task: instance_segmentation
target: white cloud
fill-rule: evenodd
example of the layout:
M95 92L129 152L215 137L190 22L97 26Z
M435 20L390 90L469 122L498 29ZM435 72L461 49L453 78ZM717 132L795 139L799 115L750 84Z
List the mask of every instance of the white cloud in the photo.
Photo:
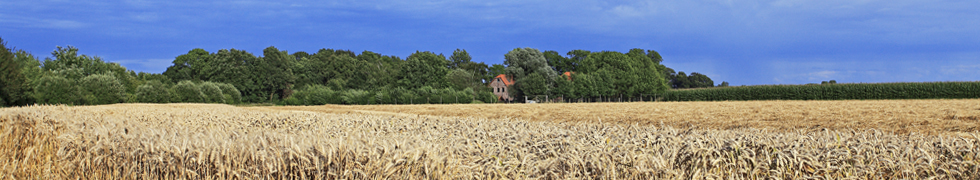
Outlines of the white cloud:
M940 70L941 73L945 76L951 76L969 74L980 74L980 64L962 64L960 65L942 66ZM980 59L978 59L977 62L980 62Z
M57 19L42 19L26 17L6 16L0 16L5 20L0 20L0 21L8 25L16 27L38 28L59 29L74 29L87 27L89 24L73 20Z
M135 59L113 60L105 60L109 62L118 63L123 66L130 70L135 70L147 72L152 73L161 73L166 71L167 67L172 66L173 59L172 58L168 59Z
M839 74L839 72L837 71L829 70L825 70L823 71L813 72L808 74L809 78L809 80L815 80L830 79Z

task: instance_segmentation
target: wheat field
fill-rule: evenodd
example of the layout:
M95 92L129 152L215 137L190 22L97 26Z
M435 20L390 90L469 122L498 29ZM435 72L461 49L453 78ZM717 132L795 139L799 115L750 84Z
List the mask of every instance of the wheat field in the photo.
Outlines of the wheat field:
M751 107L760 107L760 112L746 116L767 117L764 111L796 112L794 103L805 108L840 109L832 102L797 101L750 102L749 110L739 109L741 102L703 103L535 104L540 109L526 108L537 113L546 107L578 113L601 112L591 118L565 119L576 115L550 115L548 119L506 114L438 114L443 108L480 108L478 105L441 106L309 106L309 107L238 107L212 104L116 104L103 106L32 106L0 109L0 179L980 179L980 133L967 131L976 126L919 131L941 121L964 121L968 126L979 100L841 101L851 112L840 112L841 117L869 119L935 117L923 120L933 124L918 126L904 134L870 128L872 126L782 129L796 126L774 126L778 122L723 126L722 117L702 115L702 125L675 126L684 124L677 120L663 119L662 122L640 122L658 110L630 109L630 108L700 108L683 112L722 113L710 112L726 106L734 107L732 112L751 111ZM947 107L949 110L913 110L910 115L896 115L887 113L923 107ZM525 108L530 105L482 105L487 107ZM871 111L867 104L881 103L882 111ZM603 114L603 113L638 112L632 115ZM854 112L878 112L854 117ZM617 108L585 111L596 107ZM698 117L699 115L680 115L673 116Z
M891 133L906 134L911 133L938 134L980 131L980 99L956 99L954 100L852 100L830 101L741 101L719 102L646 102L624 103L571 103L549 104L463 104L441 105L373 105L351 106L340 105L268 107L273 109L309 111L333 113L374 113L385 112L460 117L468 117L498 119L514 119L535 121L564 122L596 122L647 125L663 125L679 128L733 129L746 128L763 128L781 131L793 131L801 129L818 130L826 128L837 130L860 129L874 129Z

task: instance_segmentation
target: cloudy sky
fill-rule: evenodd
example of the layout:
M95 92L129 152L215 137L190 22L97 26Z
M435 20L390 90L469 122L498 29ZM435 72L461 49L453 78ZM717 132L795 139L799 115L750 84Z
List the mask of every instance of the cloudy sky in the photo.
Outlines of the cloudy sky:
M526 47L564 52L576 49L625 52L633 48L658 50L665 58L664 64L679 71L704 73L717 82L726 81L736 85L817 83L831 79L843 82L980 81L980 0L773 0L622 0L604 1L582 0L548 1L530 0L456 1L366 0L319 1L290 0L269 2L261 1L191 1L179 0L157 1L0 0L0 36L12 46L45 58L58 46L76 46L82 54L99 56L110 62L118 62L132 70L155 73L162 73L175 57L194 48L202 48L212 52L222 49L243 49L259 56L265 47L274 46L282 50L314 52L320 48L347 49L357 52L367 50L387 55L406 57L417 50L448 54L458 48L467 50L476 62L501 63L505 53L515 48Z

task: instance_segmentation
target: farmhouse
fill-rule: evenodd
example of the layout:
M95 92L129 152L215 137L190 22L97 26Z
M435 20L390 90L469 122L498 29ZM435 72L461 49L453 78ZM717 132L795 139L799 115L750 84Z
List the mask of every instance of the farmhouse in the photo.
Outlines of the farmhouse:
M514 99L513 98L509 96L509 92L508 90L509 86L513 85L514 83L513 81L509 80L505 74L500 74L493 79L489 86L493 90L493 94L497 96L498 100L505 101L511 101Z

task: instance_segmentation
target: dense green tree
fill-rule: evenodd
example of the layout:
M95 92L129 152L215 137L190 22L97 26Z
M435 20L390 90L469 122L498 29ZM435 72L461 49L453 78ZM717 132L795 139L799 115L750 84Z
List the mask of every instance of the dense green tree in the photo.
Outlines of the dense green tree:
M537 72L530 74L516 82L517 88L527 96L540 95L540 96L549 95L552 88L547 82L544 76Z
M699 88L714 87L714 82L707 76L696 72L692 72L688 77L688 81L687 82L691 83L690 88Z
M126 92L130 93L134 92L138 84L133 72L128 70L117 63L109 63L96 56L78 55L78 49L72 46L65 48L59 47L51 53L54 59L46 58L43 63L42 70L61 74L68 78L76 81L87 76L97 74L111 74L115 76L126 89Z
M674 86L672 85L677 76L677 72L673 69L668 67L666 67L662 73L667 80L668 80L672 87Z
M728 87L729 85L729 83L725 81L724 81L717 86L718 87Z
M494 64L488 68L488 72L484 78L484 83L490 83L493 79L495 77L498 75L502 74L506 74L506 66L505 66L501 64Z
M580 67L582 73L594 74L602 77L609 86L605 92L600 92L600 95L607 96L624 96L626 97L639 96L643 94L651 94L667 90L667 82L657 70L657 64L650 59L643 50L638 49L634 49L626 54L610 51L594 52L585 59Z
M564 57L555 51L545 51L543 53L549 66L552 66L558 73L565 72L575 72L579 62L572 59Z
M173 65L167 68L167 69L163 74L174 81L193 80L198 80L207 81L217 73L214 66L217 65L209 52L203 49L196 48L185 54L177 56L173 62Z
M256 67L261 58L257 57L250 53L242 50L232 49L222 49L212 55L214 67L212 66L213 72L213 76L207 79L212 82L228 83L237 88L241 93L243 102L269 102L269 97L271 93L269 91L270 87L266 87L261 83L265 75L254 69L262 69Z
M84 104L82 100L82 91L76 86L76 82L65 77L54 75L47 75L37 80L37 87L34 88L34 92L33 94L38 103L45 104L57 104L80 105Z
M516 48L506 54L504 64L507 65L507 69L506 69L508 76L513 78L517 91L510 91L514 97L520 97L524 94L533 95L549 95L553 86L554 88L554 80L558 77L558 73L553 68L549 66L547 61L542 53L536 49L530 48ZM521 80L534 73L536 73L542 77L538 77L534 80ZM526 83L537 83L539 80L543 81L543 85L539 84L523 84ZM533 92L522 92L526 89L531 89ZM541 94L529 94L531 93L543 93Z
M397 79L401 73L401 68L404 63L404 61L398 57L394 56L387 56L369 51L365 51L356 57L365 65L358 70L364 79L360 86L355 87L360 89L375 90L381 89L392 86L396 83Z
M713 81L707 76L696 72L694 72L688 75L682 71L677 73L671 81L671 87L677 89L695 88L699 88L714 87Z
M304 58L309 58L311 55L306 52L302 51L297 51L292 54L293 57L297 59L295 60L300 60Z
M658 63L662 63L663 59L661 55L657 51L653 50L648 50L647 49L646 54L653 62L660 64Z
M424 52L416 52L409 56L403 70L404 71L398 81L398 86L413 89L425 86L434 87L440 87L448 85L444 82L445 76L449 71L448 66L449 61L442 55L437 55L431 52L426 51Z
M488 65L482 62L477 63L470 60L472 59L467 51L463 49L456 49L450 57L449 59L450 61L449 65L450 73L453 73L455 69L459 69L467 71L473 78L469 78L467 79L473 82L466 82L467 84L472 83L483 83L483 80L489 79L496 75L490 74ZM460 90L464 87L456 87ZM471 87L468 84L467 87Z
M476 76L472 72L461 69L454 69L449 72L446 76L446 80L453 89L462 90L468 88L476 88L485 86L480 82L481 78Z
M682 89L691 88L692 83L688 82L688 77L685 72L681 71L674 76L674 78L671 82L672 84L672 88L678 89Z
M532 73L539 73L549 80L549 84L552 84L553 79L559 74L554 69L547 65L547 61L542 53L536 49L530 48L516 48L506 54L504 64L507 65L507 74L512 75L516 81Z
M80 87L84 94L83 94L86 104L95 105L108 104L121 103L126 101L126 89L114 75L110 74L94 74L82 78L79 82Z
M669 87L669 82L661 72L666 67L658 63L661 61L653 58L660 58L658 53L652 50L646 51L646 52L655 54L653 57L643 51L642 49L636 49L631 49L626 55L632 59L628 62L636 69L626 75L626 88L625 95L631 97L635 97L639 96L665 92Z
M296 65L296 72L302 72L297 75L297 87L304 87L316 84L322 85L327 83L334 75L333 70L328 66L332 57L333 51L332 49L321 49L316 53L305 59L300 59Z
M574 90L570 92L574 93L573 96L580 98L586 98L599 96L599 93L597 83L594 77L588 74L582 73L571 74L573 84L572 86Z
M471 57L467 51L463 49L456 49L450 57L449 59L450 61L448 68L451 69L460 69L467 64L471 63Z
M552 91L556 96L560 96L564 98L563 100L576 99L579 97L575 88L574 82L572 81L570 76L565 76L567 75L561 74L555 81L555 87Z
M6 42L0 37L0 99L3 99L3 102L0 102L0 107L26 105L29 98L27 91L30 89L24 86L28 85L28 79L22 71L22 65L18 62L13 49L7 47Z
M252 72L258 74L255 79L261 88L258 90L267 94L270 101L282 99L288 97L292 91L292 87L295 82L296 77L293 73L292 69L295 58L285 51L280 51L276 48L271 46L263 50L264 57L260 58L259 62L254 64L253 66Z
M578 64L585 60L590 54L591 56L591 52L586 50L573 50L568 52L565 54L569 57L568 59L572 62L576 64Z

